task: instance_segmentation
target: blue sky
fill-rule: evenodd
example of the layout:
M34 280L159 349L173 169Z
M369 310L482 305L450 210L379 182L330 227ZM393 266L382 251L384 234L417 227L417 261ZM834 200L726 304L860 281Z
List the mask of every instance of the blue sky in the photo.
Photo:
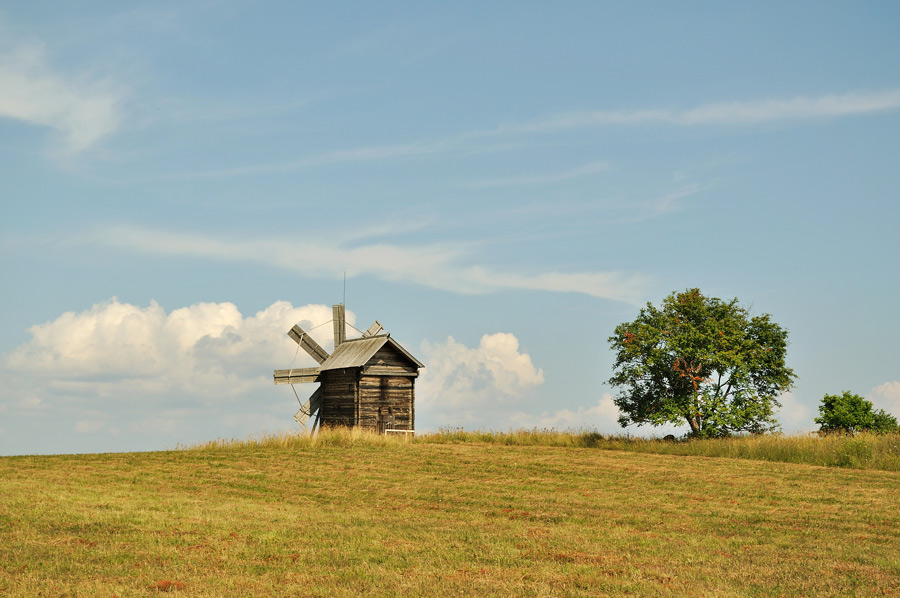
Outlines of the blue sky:
M899 268L900 10L895 2L845 3L393 3L389 5L220 2L93 3L56 4L0 3L0 276L0 454L142 450L291 429L297 401L289 387L272 385L271 369L307 364L285 333L295 322L310 328L330 319L330 306L345 296L352 323L363 330L375 318L426 365L417 384L417 428L584 428L619 432L608 380L613 359L607 340L616 324L633 319L642 305L691 286L719 298L736 298L790 330L789 362L799 377L779 416L785 431L811 430L821 396L849 389L900 416ZM637 428L631 433L662 434L671 430Z

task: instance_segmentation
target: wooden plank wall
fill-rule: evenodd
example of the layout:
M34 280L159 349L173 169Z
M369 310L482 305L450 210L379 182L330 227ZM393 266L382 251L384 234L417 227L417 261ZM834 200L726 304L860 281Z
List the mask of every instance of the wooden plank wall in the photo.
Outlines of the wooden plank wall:
M367 362L364 368L364 373L371 373L381 375L409 375L416 376L418 371L417 366L409 361L404 355L389 345L385 345Z
M397 429L414 429L413 393L414 378L406 376L369 376L363 375L360 379L359 387L360 391L359 425L366 428L382 431L386 427Z
M419 369L402 354L389 346L385 346L374 355L363 368L351 368L321 372L320 378L324 397L320 423L325 426L357 426L381 432L385 428L414 430L415 421L414 398L414 382Z
M328 370L321 373L321 386L323 394L323 403L320 416L322 426L357 426L358 418L357 408L358 400L357 369Z
M386 428L414 430L414 380L418 373L418 367L404 355L387 344L371 358L363 369L360 381L360 425L382 432Z

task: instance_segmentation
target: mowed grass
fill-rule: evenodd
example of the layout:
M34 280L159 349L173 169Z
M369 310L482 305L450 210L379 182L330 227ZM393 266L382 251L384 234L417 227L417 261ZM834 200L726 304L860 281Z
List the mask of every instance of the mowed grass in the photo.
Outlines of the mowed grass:
M313 439L274 438L262 442L216 443L196 449L152 453L0 458L0 596L148 596L163 592L187 596L657 596L900 596L900 473L725 458L653 454L572 446L401 439L332 432Z

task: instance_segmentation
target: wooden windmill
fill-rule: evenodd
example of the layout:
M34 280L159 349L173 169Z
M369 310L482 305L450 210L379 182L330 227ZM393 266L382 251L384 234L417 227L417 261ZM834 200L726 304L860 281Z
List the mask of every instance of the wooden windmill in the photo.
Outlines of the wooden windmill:
M286 384L319 382L320 386L301 407L295 416L296 420L304 426L313 418L313 431L318 426L361 427L383 433L390 431L413 431L415 422L414 383L422 364L386 333L382 334L383 327L377 320L358 338L346 339L345 305L333 305L334 352L330 355L303 329L295 324L287 334L318 363L318 367L274 370L274 384Z

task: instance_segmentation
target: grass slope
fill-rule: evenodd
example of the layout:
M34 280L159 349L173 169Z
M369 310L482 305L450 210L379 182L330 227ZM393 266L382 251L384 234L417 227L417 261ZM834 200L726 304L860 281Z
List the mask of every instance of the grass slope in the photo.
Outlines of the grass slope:
M456 430L448 430L418 437L415 442L482 442L494 444L576 447L688 456L723 457L863 469L875 469L900 472L900 435L864 433L849 435L834 434L828 435L808 434L790 435L774 434L748 435L723 438L682 440L673 442L630 436L607 436L593 432L575 433L550 430L522 430L506 432L487 432Z
M324 435L318 442L240 443L173 452L43 457L0 458L0 596L144 596L164 592L188 596L568 596L639 595L774 596L900 595L900 473L732 459L649 454L588 448L469 442L407 442L397 439Z

